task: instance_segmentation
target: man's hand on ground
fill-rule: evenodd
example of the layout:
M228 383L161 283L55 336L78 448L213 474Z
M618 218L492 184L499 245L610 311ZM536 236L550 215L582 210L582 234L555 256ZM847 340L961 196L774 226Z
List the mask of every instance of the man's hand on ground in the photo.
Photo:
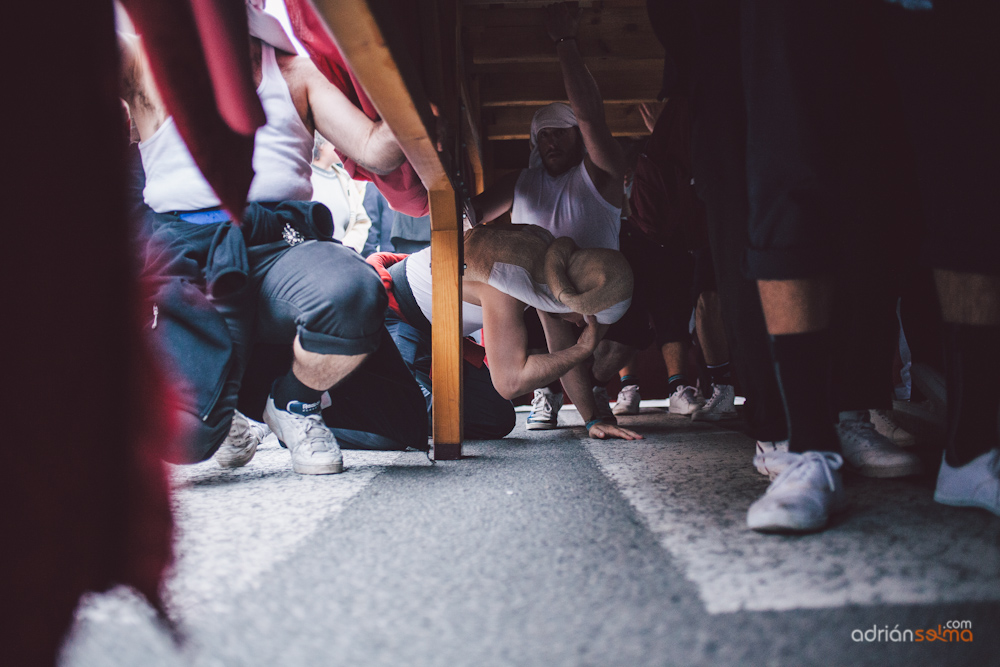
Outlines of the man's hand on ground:
M590 427L588 432L590 437L598 439L617 438L628 440L632 440L643 439L643 437L635 432L612 424L602 423L597 423Z
M579 7L571 9L568 2L558 3L544 7L546 30L554 43L564 38L576 38L578 30L579 20L581 11Z

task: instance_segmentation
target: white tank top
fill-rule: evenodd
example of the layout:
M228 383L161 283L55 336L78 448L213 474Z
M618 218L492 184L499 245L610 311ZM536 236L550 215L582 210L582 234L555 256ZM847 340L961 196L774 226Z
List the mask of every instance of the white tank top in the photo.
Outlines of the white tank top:
M428 322L432 322L432 311L431 248L427 247L409 256L406 263L406 278L415 300L423 315L427 318ZM467 336L483 328L482 307L473 304L462 302L463 336Z
M572 312L569 307L556 300L548 285L536 283L522 266L495 262L488 283L499 291L543 312L559 314ZM406 265L406 276L412 293L424 316L431 322L432 301L431 280L431 249L428 247L409 256ZM483 327L482 307L463 302L463 337ZM625 314L631 302L630 298L595 314L596 319L602 324L614 324Z
M556 237L569 236L582 248L602 248L619 249L620 214L621 209L610 204L599 193L582 160L581 163L560 176L551 176L543 167L523 169L516 183L511 219L514 224L533 224L545 228Z
M314 138L302 122L277 63L272 46L262 42L262 80L257 90L268 122L256 131L252 164L255 174L248 196L248 201L310 200L312 196L311 157ZM220 201L197 167L178 131L172 117L168 117L152 136L139 144L146 180L143 200L155 211L194 210L218 206Z

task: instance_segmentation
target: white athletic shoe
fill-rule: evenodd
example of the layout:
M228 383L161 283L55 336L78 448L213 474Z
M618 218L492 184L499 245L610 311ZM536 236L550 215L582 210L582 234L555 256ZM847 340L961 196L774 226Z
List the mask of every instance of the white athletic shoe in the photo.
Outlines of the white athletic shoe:
M877 432L886 437L900 447L908 447L913 446L916 442L915 436L902 428L895 420L892 416L889 410L875 409L871 409L870 414L871 420L874 425Z
M936 502L953 506L983 508L1000 517L1000 449L995 448L960 467L951 467L943 457L934 496Z
M668 398L668 411L672 414L691 415L705 402L698 396L694 387L682 385Z
M595 417L613 423L617 423L610 405L610 399L607 393L606 387L602 386L594 386L592 389L596 405L596 410Z
M843 458L849 467L864 476L878 478L889 478L909 476L919 473L922 467L919 458L911 452L906 452L887 438L877 432L875 426L869 419L869 414L867 410L842 412L836 430L841 446Z
M735 388L731 385L720 385L712 384L712 394L705 403L695 410L691 417L693 421L716 421L734 419L738 417L735 405Z
M756 453L753 460L754 465L758 472L769 477L773 481L784 469L789 464L789 459L781 455L789 453L789 439L778 441L756 441Z
M227 468L235 468L245 466L254 456L259 445L270 432L267 425L248 418L238 411L235 410L228 435L214 455L213 458L220 467Z
M614 415L636 415L640 413L640 401L641 399L638 385L627 385L622 387L619 393L614 407L612 411Z
M300 474L334 474L344 471L341 451L334 435L323 421L318 404L314 412L306 413L306 404L298 401L289 402L287 410L278 409L274 403L273 397L269 396L264 414L264 420L274 433L281 444L287 447L291 454L293 471Z
M788 459L783 471L771 484L763 496L750 506L747 516L747 527L762 532L799 532L819 530L825 526L830 516L846 508L846 498L839 470L843 463L841 456L835 453L810 451L802 454L790 453L781 454Z
M535 389L531 405L532 409L526 421L526 430L543 430L554 429L558 427L558 413L563 404L563 393L555 394L547 388Z

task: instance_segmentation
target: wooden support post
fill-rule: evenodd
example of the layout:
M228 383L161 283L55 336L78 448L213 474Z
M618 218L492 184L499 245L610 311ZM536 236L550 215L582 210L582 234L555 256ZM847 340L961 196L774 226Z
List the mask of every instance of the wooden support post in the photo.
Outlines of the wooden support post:
M433 306L432 319L432 364L434 407L433 420L434 459L455 459L461 456L462 429L461 398L461 221L456 204L456 187L449 175L451 158L448 152L440 153L436 150L435 123L421 78L409 59L388 6L372 0L315 0L316 8L327 24L347 64L368 95L379 114L392 129L404 153L428 191L430 203L432 235L431 241ZM458 114L442 108L454 128L458 126Z
M430 191L431 224L432 286L434 296L432 318L433 438L433 455L435 460L457 459L461 456L462 428L462 315L461 250L462 232L454 190L449 189Z

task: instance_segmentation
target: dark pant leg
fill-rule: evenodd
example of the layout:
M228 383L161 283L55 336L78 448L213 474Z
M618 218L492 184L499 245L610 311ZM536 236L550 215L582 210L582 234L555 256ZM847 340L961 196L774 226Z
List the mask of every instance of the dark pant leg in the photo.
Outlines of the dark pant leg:
M408 370L388 331L383 327L380 345L356 371L335 387L329 390L332 405L323 411L324 420L331 428L344 449L400 450L410 447L427 451L428 426L424 398L418 385Z
M485 365L478 368L463 360L463 424L464 434L467 439L499 439L508 434L515 426L515 415L512 402L500 396L493 385L489 370ZM431 347L430 336L403 321L390 311L386 317L387 328L396 344L405 363L420 387L425 399L427 422L432 418Z
M304 349L321 354L370 355L357 370L329 391L333 404L324 410L324 419L346 447L402 449L409 446L426 450L426 422L420 393L385 328L383 318L387 298L376 272L354 251L335 243L306 242L260 264L259 277L257 331L261 343L289 350L297 334Z
M181 454L183 458L176 463L196 463L210 458L226 438L236 408L243 375L250 356L253 332L255 300L252 289L245 288L236 294L220 298L207 297L211 304L224 319L233 343L233 351L227 374L219 396L207 417L203 419L187 412L179 412L183 431L188 434L185 450Z
M257 337L260 342L291 345L297 334L304 350L320 354L353 355L373 353L380 345L387 297L376 271L356 252L337 243L310 241L293 247L260 267L255 273L255 279L259 274Z
M466 439L501 439L512 431L516 422L515 410L511 401L504 398L497 392L493 384L490 372L487 366L477 367L467 361L463 361L463 390L464 396L463 419L464 434Z
M746 199L737 192L735 197L706 201L709 237L715 264L717 286L723 314L724 325L732 356L733 367L747 400L746 411L752 437L763 442L787 439L786 416L772 360L768 337L756 283L743 274L742 265L748 242Z
M709 242L715 267L716 281L734 372L747 399L745 411L752 437L765 441L784 440L787 434L784 408L773 365L768 337L756 283L744 274L745 255L749 246L748 225L749 212L746 185L746 119L742 80L739 3L732 0L706 0L691 4L697 29L692 144L695 183L700 197L706 204Z

